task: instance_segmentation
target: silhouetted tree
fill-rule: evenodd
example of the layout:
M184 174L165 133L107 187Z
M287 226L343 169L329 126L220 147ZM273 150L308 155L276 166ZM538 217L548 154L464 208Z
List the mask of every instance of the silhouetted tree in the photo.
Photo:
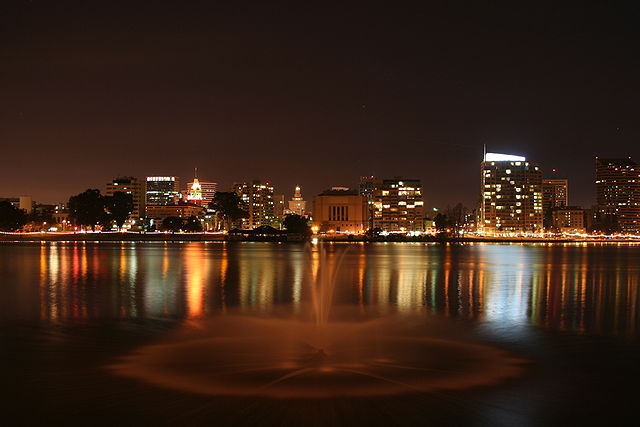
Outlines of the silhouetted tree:
M283 225L286 230L290 232L295 233L306 235L311 235L311 230L308 224L308 219L300 215L294 214L287 214L284 220Z
M162 221L160 229L164 231L176 232L184 229L184 222L182 218L173 216L171 217L167 217Z
M447 228L449 228L453 234L457 235L464 227L466 219L466 215L467 211L462 203L458 203L452 208L448 206L446 215L447 219Z
M105 209L105 198L100 194L100 190L96 189L89 189L84 192L74 196L69 199L69 208L70 216L75 223L84 226L90 226L95 230L95 224L107 225L109 216Z
M221 218L224 223L225 230L231 229L231 224L239 219L249 216L241 207L241 198L234 192L216 192L211 203L209 204L209 208L213 209L218 217Z
M191 216L185 220L184 223L183 228L185 231L192 232L201 232L203 229L201 221L195 216Z
M34 210L32 213L27 215L27 221L37 223L45 223L52 224L54 221L54 219L51 211L45 210L38 211Z
M434 223L436 230L440 233L445 233L447 228L449 224L448 219L446 215L442 213L438 213L434 218Z
M121 228L133 210L134 207L132 195L121 191L117 191L111 196L105 196L104 199L105 206L111 217L116 223L119 229Z
M13 205L7 201L2 201L0 204L0 231L16 231L22 228L27 221L27 216L24 210L18 208Z

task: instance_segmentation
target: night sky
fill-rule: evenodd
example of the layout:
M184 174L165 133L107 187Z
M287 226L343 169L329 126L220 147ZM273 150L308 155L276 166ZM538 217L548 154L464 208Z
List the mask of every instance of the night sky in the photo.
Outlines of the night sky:
M639 93L640 64L638 14L612 2L575 3L477 2L436 2L412 9L388 1L385 6L295 2L250 2L10 1L0 2L0 142L1 146L0 197L30 194L39 202L63 201L87 188L103 188L107 180L120 175L179 175L184 183L198 166L200 178L218 181L224 190L234 181L258 178L272 182L288 198L299 183L307 200L330 185L355 185L360 175L418 177L424 182L427 207L459 203L474 205L479 193L479 167L484 143L490 151L524 155L570 179L570 203L588 206L594 202L593 156L640 158Z

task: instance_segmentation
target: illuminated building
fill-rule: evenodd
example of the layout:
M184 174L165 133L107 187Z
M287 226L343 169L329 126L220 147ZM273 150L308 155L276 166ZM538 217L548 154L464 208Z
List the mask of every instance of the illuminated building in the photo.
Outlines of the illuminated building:
M547 178L542 179L542 194L544 222L544 228L554 227L556 230L552 217L552 210L564 207L568 205L568 179Z
M296 186L295 189L294 195L292 199L288 201L288 211L291 213L302 216L306 214L305 213L306 201L302 198L301 194L301 190L300 186Z
M525 157L493 153L486 153L484 160L481 164L481 204L479 214L478 231L486 233L541 233L543 229L542 180L542 172L537 164L527 161Z
M116 192L123 192L132 195L133 203L133 209L129 216L129 222L130 224L138 220L145 215L145 184L134 177L118 177L109 182L107 182L105 196L112 196Z
M596 158L596 176L597 210L600 215L609 215L616 219L618 225L623 232L640 232L640 167L631 158L613 159L604 159Z
M242 219L240 224L242 228L248 229L252 229L259 226L273 226L277 225L274 209L274 187L268 183L262 183L258 179L251 182L234 183L233 190L237 193L241 200L243 209L248 213L248 217Z
M178 204L176 205L148 205L146 208L146 216L150 219L158 222L168 217L173 217L188 218L194 216L199 217L204 213L204 209L202 206L191 204Z
M358 191L343 187L334 187L323 192L314 198L313 205L313 218L314 226L317 226L320 232L337 232L362 233L366 231L367 227L367 201L366 197L359 195Z
M171 205L177 204L180 198L179 187L179 183L177 177L173 176L150 176L146 178L146 206Z
M286 213L285 204L285 196L282 194L277 194L273 196L274 204L274 215L277 222L281 223L284 218Z
M375 186L373 192L373 224L375 228L379 228L384 231L393 232L424 231L424 205L421 181L416 179L393 178L395 179L384 179L375 181Z
M560 208L568 205L568 179L557 179L542 179L543 205L543 211L546 212L554 208Z
M186 187L186 198L189 203L197 204L206 208L212 200L217 190L217 182L212 182L200 181L195 177L194 180L188 183Z
M583 233L586 231L585 224L585 210L578 207L562 207L560 208L556 208L551 210L552 220L552 225L555 230L560 232L575 233Z

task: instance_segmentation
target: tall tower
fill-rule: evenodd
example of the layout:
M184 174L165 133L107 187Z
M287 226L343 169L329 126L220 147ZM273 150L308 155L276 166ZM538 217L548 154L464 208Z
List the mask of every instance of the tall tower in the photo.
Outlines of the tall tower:
M494 153L486 153L481 166L481 203L479 217L478 230L487 233L513 232L518 233L541 233L543 229L542 182L542 172L536 163L528 162L525 157Z
M376 183L373 196L374 200L374 227L379 228L385 231L395 232L424 231L424 205L421 181L416 179L395 178L393 179L383 179Z
M133 209L129 216L129 222L130 224L144 216L145 212L145 191L144 182L139 181L136 177L119 177L107 182L106 187L105 195L109 196L113 196L114 193L119 191L132 195L133 205Z
M630 158L610 158L606 159L596 158L596 179L597 205L598 214L614 218L621 231L635 233L640 232L640 166Z
M301 216L305 215L306 202L303 198L301 194L301 189L299 185L295 187L294 195L292 199L288 201L288 210L293 213Z
M173 205L177 204L180 198L178 177L173 176L148 176L146 179L146 205L154 206Z
M274 187L268 183L263 183L257 179L251 182L234 183L233 190L237 193L241 200L244 208L248 213L248 218L242 218L242 228L254 228L260 226L276 226L276 221L274 207Z
M202 205L203 196L202 193L202 187L197 178L194 179L190 186L187 196L187 201L194 204Z

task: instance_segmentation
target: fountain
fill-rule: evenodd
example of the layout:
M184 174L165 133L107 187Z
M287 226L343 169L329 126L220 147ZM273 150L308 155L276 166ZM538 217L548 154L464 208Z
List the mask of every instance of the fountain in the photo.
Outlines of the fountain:
M492 346L476 342L456 326L438 319L405 318L397 316L369 317L344 309L339 315L331 312L338 271L346 250L337 251L330 255L322 245L317 249L318 267L311 281L311 312L309 318L269 318L241 315L218 316L203 321L200 327L176 331L161 342L140 348L109 367L115 373L167 388L209 395L258 396L281 398L325 398L339 396L370 396L460 389L492 385L523 373L523 362Z

